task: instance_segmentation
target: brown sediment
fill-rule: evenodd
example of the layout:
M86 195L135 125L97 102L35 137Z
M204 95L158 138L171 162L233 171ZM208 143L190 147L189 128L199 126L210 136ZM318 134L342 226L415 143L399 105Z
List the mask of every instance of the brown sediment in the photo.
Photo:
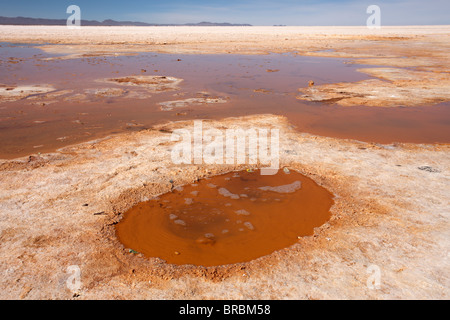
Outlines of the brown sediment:
M60 152L3 162L0 166L1 227L0 258L3 273L0 283L4 289L0 293L3 298L19 297L27 287L40 290L27 290L29 299L69 298L74 295L65 284L68 277L67 266L80 266L82 286L77 293L78 299L115 299L119 298L174 299L192 298L207 299L269 299L279 297L296 299L359 298L381 299L396 298L448 298L445 251L450 240L444 235L448 228L449 146L400 144L387 146L301 134L291 128L285 118L266 115L203 122L204 128L276 128L280 130L280 165L303 174L335 195L330 221L314 230L314 235L302 237L292 246L245 263L208 267L168 264L157 258L147 258L124 247L115 236L115 227L125 212L139 203L168 192L174 188L228 172L246 170L249 166L193 165L176 165L171 162L171 132L178 128L192 129L192 121L170 123L139 132L131 132L64 148ZM382 271L381 290L369 290L367 285L369 265L378 265Z
M214 266L245 262L267 255L296 243L299 237L312 235L315 229L325 223L330 217L329 210L333 201L330 193L310 179L293 171L287 172L280 170L274 175L261 175L259 169L226 174L175 188L171 192L135 206L125 213L123 218L116 227L118 238L124 246L147 256L160 258L171 264L187 264L201 266Z
M130 76L124 77L99 80L105 82L128 86L138 86L146 88L153 91L166 91L179 90L178 85L184 80L173 77L165 76Z

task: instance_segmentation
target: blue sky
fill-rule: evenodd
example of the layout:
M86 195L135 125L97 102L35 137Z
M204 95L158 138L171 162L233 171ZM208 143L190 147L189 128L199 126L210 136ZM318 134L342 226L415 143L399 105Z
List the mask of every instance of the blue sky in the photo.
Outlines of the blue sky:
M82 19L91 20L102 20L107 19L139 21L153 23L194 23L204 21L216 22L247 23L254 25L273 25L277 24L292 25L365 25L367 17L366 8L373 3L381 7L381 13L382 25L407 25L450 24L450 0L444 0L303 0L280 0L276 1L260 0L210 0L206 1L196 0L128 0L124 1L90 0L49 0L45 1L35 0L0 0L0 16L22 16L40 18L54 18L63 19L67 18L66 9L69 5L74 4L80 6L82 13Z

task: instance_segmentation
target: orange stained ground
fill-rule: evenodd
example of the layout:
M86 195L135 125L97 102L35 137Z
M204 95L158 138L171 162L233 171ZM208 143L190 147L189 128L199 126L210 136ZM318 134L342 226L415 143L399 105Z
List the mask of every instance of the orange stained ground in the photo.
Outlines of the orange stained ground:
M330 217L330 208L333 203L332 194L312 180L294 171L287 173L280 169L276 175L262 176L258 172L236 172L201 180L194 184L178 188L155 199L137 205L124 214L124 218L116 225L117 236L125 247L141 253L148 257L158 257L172 264L186 264L212 266L243 262L249 261L289 246L298 241L298 237L312 235L314 228L323 225Z

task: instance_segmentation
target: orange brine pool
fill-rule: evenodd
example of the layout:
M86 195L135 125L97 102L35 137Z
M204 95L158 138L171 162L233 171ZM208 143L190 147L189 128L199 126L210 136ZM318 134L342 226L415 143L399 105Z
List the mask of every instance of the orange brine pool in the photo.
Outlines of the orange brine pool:
M287 247L297 242L299 237L312 235L315 228L325 223L330 217L330 208L333 203L332 194L312 180L294 171L280 170L276 175L268 176L259 175L259 171L251 172L234 172L199 181L194 184L176 188L171 192L149 201L138 204L125 213L123 218L116 226L116 233L121 243L128 249L142 253L148 257L158 257L172 264L188 264L206 266L214 266L249 261Z

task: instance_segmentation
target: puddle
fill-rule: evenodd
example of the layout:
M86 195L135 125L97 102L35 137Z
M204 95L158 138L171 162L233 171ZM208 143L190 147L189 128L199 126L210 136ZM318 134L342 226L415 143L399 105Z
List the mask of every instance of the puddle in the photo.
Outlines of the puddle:
M17 86L49 85L57 91L46 96L37 95L14 102L0 103L0 158L9 159L41 152L50 152L68 145L87 141L130 130L141 130L162 122L196 119L211 119L269 113L287 116L289 121L300 131L325 136L379 143L408 142L415 143L448 143L450 135L450 104L409 108L342 107L330 104L305 102L296 99L298 88L307 86L311 79L317 85L347 81L360 81L371 77L356 71L362 65L346 64L344 59L299 56L292 54L272 54L264 56L220 55L188 55L144 53L127 56L86 57L72 60L47 60L51 55L45 53L37 47L17 46L3 43L0 47L0 85ZM138 86L124 85L119 80L131 77L171 77L184 80L174 85L174 91L145 92ZM103 79L117 79L106 83Z
M158 257L172 264L186 264L206 266L213 266L250 261L290 246L298 241L298 237L312 235L314 228L323 225L330 217L329 210L333 203L331 194L312 180L294 171L287 172L281 170L274 176L260 176L259 171L251 172L236 172L201 180L194 184L180 187L155 199L137 205L124 214L124 218L116 225L116 233L120 242L127 248L142 253L148 257Z

